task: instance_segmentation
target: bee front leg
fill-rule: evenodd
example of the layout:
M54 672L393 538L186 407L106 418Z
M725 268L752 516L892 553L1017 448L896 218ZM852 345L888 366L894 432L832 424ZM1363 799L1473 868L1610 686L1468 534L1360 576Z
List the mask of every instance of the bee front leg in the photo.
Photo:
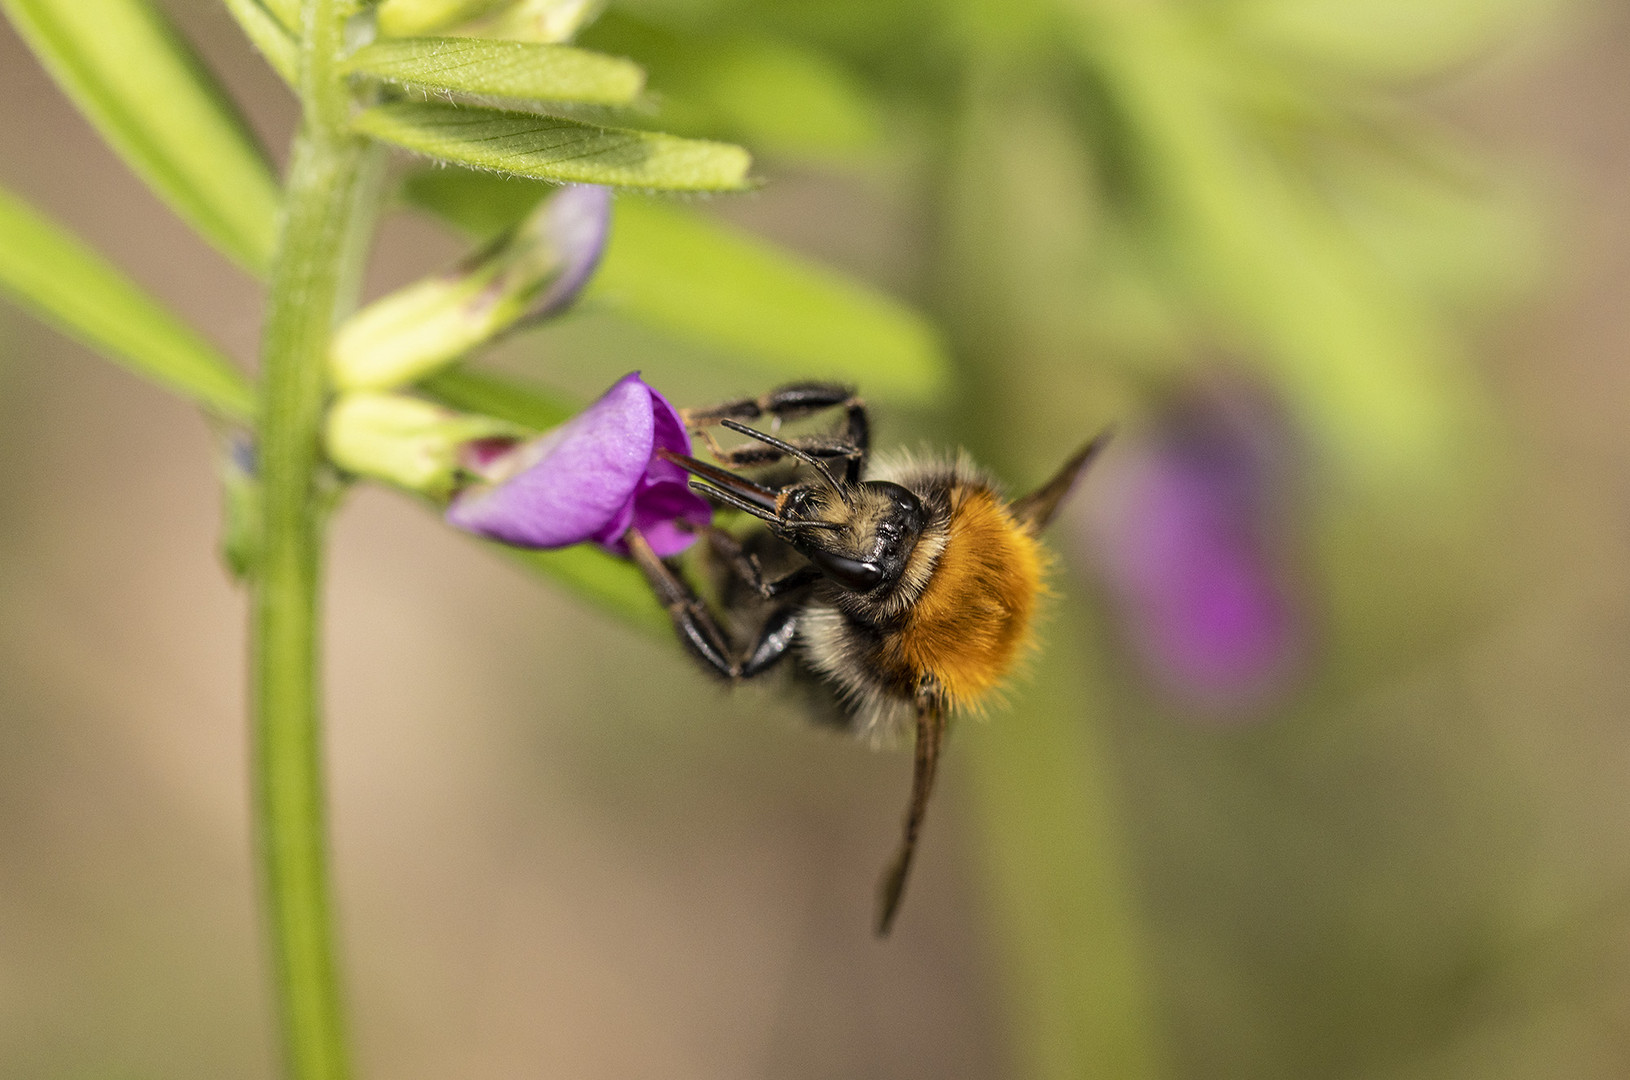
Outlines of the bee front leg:
M625 538L632 557L643 573L659 601L667 611L682 641L693 653L718 674L732 681L741 677L741 669L732 656L728 642L705 605L682 579L655 554L649 543L637 529L630 529Z
M745 550L737 539L728 532L714 525L701 526L700 531L705 535L712 550L734 573L736 577L763 599L768 600L783 596L819 579L821 575L813 566L801 567L773 581L764 580L762 568L756 557Z
M752 645L738 656L708 608L681 577L656 555L643 535L632 529L625 535L630 553L668 613L683 643L715 673L731 681L754 677L769 669L788 652L797 635L797 606L789 604L776 608L766 620ZM760 581L760 591L773 590L787 579L765 585Z

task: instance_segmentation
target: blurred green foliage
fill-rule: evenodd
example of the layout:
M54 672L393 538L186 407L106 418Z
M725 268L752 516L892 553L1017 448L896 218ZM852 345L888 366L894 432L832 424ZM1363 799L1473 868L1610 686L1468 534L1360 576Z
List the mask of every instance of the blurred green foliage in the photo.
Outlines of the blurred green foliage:
M0 284L34 312L133 371L194 400L214 415L237 422L249 420L254 412L253 390L231 363L194 330L61 227L43 217L5 190L0 188Z
M799 171L899 192L928 256L905 301L728 224L711 208L622 197L613 241L586 302L669 336L726 352L770 381L809 376L851 379L878 400L938 409L935 427L1014 479L1037 477L1067 448L1112 418L1131 428L1198 372L1242 369L1289 407L1311 494L1299 506L1307 588L1326 615L1322 669L1273 726L1198 749L1120 660L1105 626L1064 604L1045 661L1004 718L956 747L970 758L1017 1073L1038 1077L1406 1075L1482 1021L1478 1005L1508 987L1523 938L1518 865L1493 842L1471 846L1432 781L1399 763L1476 750L1420 735L1434 717L1412 714L1367 728L1386 686L1459 638L1488 594L1488 564L1468 556L1499 435L1463 340L1464 321L1535 277L1544 231L1523 184L1411 104L1411 89L1465 65L1553 13L1547 0L1163 0L627 0L563 45L419 37L506 25L499 0L384 0L377 12L381 40L352 57L360 132L439 162L404 174L396 207L423 210L486 242L534 207L548 179L676 191L737 191ZM211 242L257 273L270 259L277 184L230 102L162 19L136 0L86 6L3 0L4 7L65 89L138 173ZM65 234L9 198L0 204L0 283L34 309L138 371L241 423L253 414L246 382L191 333ZM481 369L478 358L418 388L442 404L542 430L572 411L567 394ZM591 550L516 555L590 602L660 633L663 621L632 567ZM295 3L229 0L229 8L284 79L293 82ZM228 495L247 506L253 487L229 473ZM1116 766L1151 782L1127 795ZM1501 806L1481 791L1464 805Z
M141 0L8 0L0 7L83 113L128 165L181 216L215 246L252 272L265 273L274 245L278 192L270 164L234 104L161 12Z

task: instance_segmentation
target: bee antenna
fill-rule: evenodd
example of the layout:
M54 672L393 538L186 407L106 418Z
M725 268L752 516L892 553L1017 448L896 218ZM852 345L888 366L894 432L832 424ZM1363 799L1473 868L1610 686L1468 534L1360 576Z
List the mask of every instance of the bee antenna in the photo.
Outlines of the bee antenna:
M720 425L764 443L815 468L828 484L844 501L847 506L851 503L850 497L844 485L840 484L823 461L799 447L730 419L721 419Z
M742 511L771 524L790 529L841 530L846 526L838 522L786 520L768 512L727 490L716 487L701 480L693 479L688 484L692 490Z

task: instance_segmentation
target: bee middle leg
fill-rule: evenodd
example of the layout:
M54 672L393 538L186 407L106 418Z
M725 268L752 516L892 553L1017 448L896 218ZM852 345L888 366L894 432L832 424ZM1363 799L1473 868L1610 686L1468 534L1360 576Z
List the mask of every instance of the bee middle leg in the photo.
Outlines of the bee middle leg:
M731 681L751 678L769 669L789 651L797 632L797 606L789 604L773 609L749 647L738 650L720 628L711 611L680 576L658 557L638 530L631 530L625 535L631 555L669 615L681 640L689 650L717 674Z
M829 434L797 436L785 441L821 459L845 459L847 481L858 482L869 454L870 424L865 402L850 387L835 383L805 382L782 386L758 397L745 397L702 408L680 410L686 427L706 441L710 452L723 466L740 468L772 464L782 459L783 453L770 446L752 445L727 449L720 446L708 429L728 421L748 421L770 416L772 431L778 431L781 424L832 409L842 408L845 416L839 429Z

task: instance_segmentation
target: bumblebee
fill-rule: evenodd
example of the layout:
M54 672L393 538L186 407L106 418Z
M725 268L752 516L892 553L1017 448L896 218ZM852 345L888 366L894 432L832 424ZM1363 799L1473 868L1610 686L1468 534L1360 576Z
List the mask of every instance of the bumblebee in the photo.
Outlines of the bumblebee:
M838 726L875 743L914 733L914 775L901 843L881 882L876 932L887 935L903 896L950 716L981 705L1009 676L1026 648L1049 559L1037 536L1106 440L1100 435L1075 454L1040 489L1010 502L991 478L963 455L939 461L902 457L871 463L867 408L848 386L799 382L763 395L680 412L688 430L706 445L717 464L664 450L662 456L692 474L691 486L719 505L736 509L764 524L742 539L714 525L703 528L722 612L717 617L683 577L677 563L660 560L637 531L627 537L632 556L670 616L683 643L710 671L732 682L760 676L791 655L795 678L811 691L822 714ZM782 437L747 425L768 418L772 428L829 410L843 414L833 433ZM726 449L714 435L721 426L751 441Z

